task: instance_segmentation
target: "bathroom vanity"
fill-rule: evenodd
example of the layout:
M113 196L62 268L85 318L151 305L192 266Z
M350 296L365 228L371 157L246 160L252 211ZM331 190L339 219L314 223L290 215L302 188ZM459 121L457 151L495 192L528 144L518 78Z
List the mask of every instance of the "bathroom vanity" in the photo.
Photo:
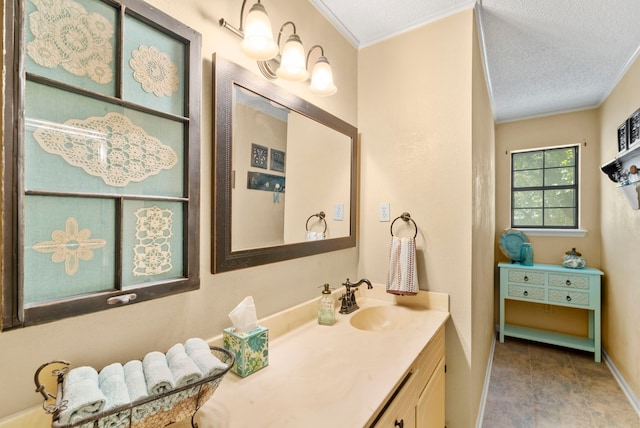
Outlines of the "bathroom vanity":
M317 298L259 321L270 331L269 366L245 378L229 374L213 396L197 414L199 428L234 428L264 426L285 427L400 427L407 428L444 427L444 377L445 323L449 317L449 295L422 291L416 296L396 296L386 293L383 286L375 285L372 290L360 289L356 292L360 309L348 315L337 314L338 322L332 326L318 325L316 318ZM210 344L217 344L217 337Z
M531 340L593 352L595 361L601 362L601 277L604 273L599 270L590 268L578 269L570 269L559 265L537 264L530 266L517 264L499 263L500 275L500 343L504 342L504 337L508 336ZM585 309L589 311L589 330L588 337L580 337L544 330L509 324L505 322L505 301L509 299Z

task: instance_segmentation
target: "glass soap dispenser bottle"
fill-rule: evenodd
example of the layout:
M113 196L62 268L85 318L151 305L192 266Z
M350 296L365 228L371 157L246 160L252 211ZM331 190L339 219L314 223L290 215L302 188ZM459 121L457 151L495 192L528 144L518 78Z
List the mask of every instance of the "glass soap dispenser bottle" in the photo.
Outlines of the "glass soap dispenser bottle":
M324 288L322 292L322 296L318 303L318 324L323 325L331 325L335 324L336 320L336 301L330 289L330 284L324 284Z

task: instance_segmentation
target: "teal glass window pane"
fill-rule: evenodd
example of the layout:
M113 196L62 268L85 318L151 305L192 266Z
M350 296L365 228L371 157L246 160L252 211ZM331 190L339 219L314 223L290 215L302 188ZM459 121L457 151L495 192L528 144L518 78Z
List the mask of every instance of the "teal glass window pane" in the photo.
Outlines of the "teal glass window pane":
M543 191L517 191L513 192L513 208L541 208L543 205Z
M114 201L110 199L70 197L38 196L26 196L25 204L24 247L23 251L24 263L24 296L25 304L44 302L94 292L113 290L115 266L116 240L115 223L116 210Z
M516 188L537 187L541 187L543 184L543 169L538 169L535 170L514 171L513 176L513 187Z
M548 190L544 192L544 207L556 208L567 207L573 208L575 205L575 191L572 189L559 189L557 190Z
M179 197L185 197L184 174L185 124L150 114L124 108L120 106L37 83L28 81L26 85L25 154L25 175L26 187L32 190L120 194L137 194ZM47 100L58 100L54 104Z
M514 227L538 227L543 225L543 209L513 209L513 218L512 222Z
M572 166L568 168L561 168L545 169L545 178L544 180L545 186L562 186L573 185L575 181L575 170Z
M575 212L575 208L553 208L551 209L545 209L544 216L544 225L552 227L560 227L564 226L569 227L573 226Z
M116 92L116 52L117 10L101 0L85 0L81 2L43 1L25 1L26 32L25 68L29 72L97 93L114 96Z
M183 263L183 245L186 240L184 229L184 203L178 202L127 200L123 205L123 287L127 287L144 284L156 281L187 277Z
M543 167L544 157L542 151L535 151L533 152L528 152L514 153L512 157L513 169L515 171L530 169L538 169Z

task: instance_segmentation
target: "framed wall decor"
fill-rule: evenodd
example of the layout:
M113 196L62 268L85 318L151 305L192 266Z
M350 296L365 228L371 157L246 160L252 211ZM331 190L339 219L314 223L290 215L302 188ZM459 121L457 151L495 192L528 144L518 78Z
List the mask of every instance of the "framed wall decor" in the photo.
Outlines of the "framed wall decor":
M260 168L267 169L268 156L269 148L253 143L251 145L251 166Z
M630 116L628 120L629 134L628 148L634 148L640 144L640 109L638 109Z
M617 138L618 152L620 153L625 151L628 149L629 141L629 121L625 121L618 127L617 134Z
M2 329L30 325L199 288L199 206L201 35L140 0L66 0L59 2L21 0L9 3L4 25L18 50L8 49L5 62L23 65L5 78L15 109L6 109L4 118L5 158L13 160L4 177L5 194L14 195L3 214L4 235L15 252L5 251L5 266L16 266L4 275Z
M285 172L285 157L286 155L284 151L277 150L275 149L271 149L271 162L270 169L274 171Z

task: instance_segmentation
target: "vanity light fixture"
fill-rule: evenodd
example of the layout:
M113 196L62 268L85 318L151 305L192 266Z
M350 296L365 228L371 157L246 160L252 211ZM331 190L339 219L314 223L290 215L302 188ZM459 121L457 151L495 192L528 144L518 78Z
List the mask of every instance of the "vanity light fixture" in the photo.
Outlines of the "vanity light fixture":
M321 45L314 45L309 51L306 60L307 67L309 63L309 57L314 49L319 48L320 50L320 56L316 61L311 74L311 82L309 88L311 92L318 95L329 96L335 94L337 91L333 78L332 70L327 59L324 55L324 51Z
M247 16L246 28L243 28L244 9L247 1L243 0L240 13L240 27L236 28L230 24L222 17L219 21L221 26L228 29L235 34L243 38L241 45L241 50L250 58L261 61L269 60L277 56L279 52L279 47L273 39L271 24L268 17L266 10L259 0L251 8Z
M234 27L223 18L218 21L220 25L243 39L241 49L248 57L256 60L259 69L266 78L272 80L279 78L287 80L301 82L305 81L310 82L309 88L312 93L326 96L335 94L337 89L333 81L332 71L323 49L320 45L313 46L305 57L305 51L295 25L292 21L287 21L280 27L277 42L273 41L271 26L265 9L259 0L252 7L247 17L246 28L243 29L243 18L245 6L247 0L243 0L241 8L240 24L239 28ZM320 56L315 63L310 80L308 68L310 54L315 48L320 48ZM288 37L280 55L280 43L283 32L286 26L291 26L293 33Z

